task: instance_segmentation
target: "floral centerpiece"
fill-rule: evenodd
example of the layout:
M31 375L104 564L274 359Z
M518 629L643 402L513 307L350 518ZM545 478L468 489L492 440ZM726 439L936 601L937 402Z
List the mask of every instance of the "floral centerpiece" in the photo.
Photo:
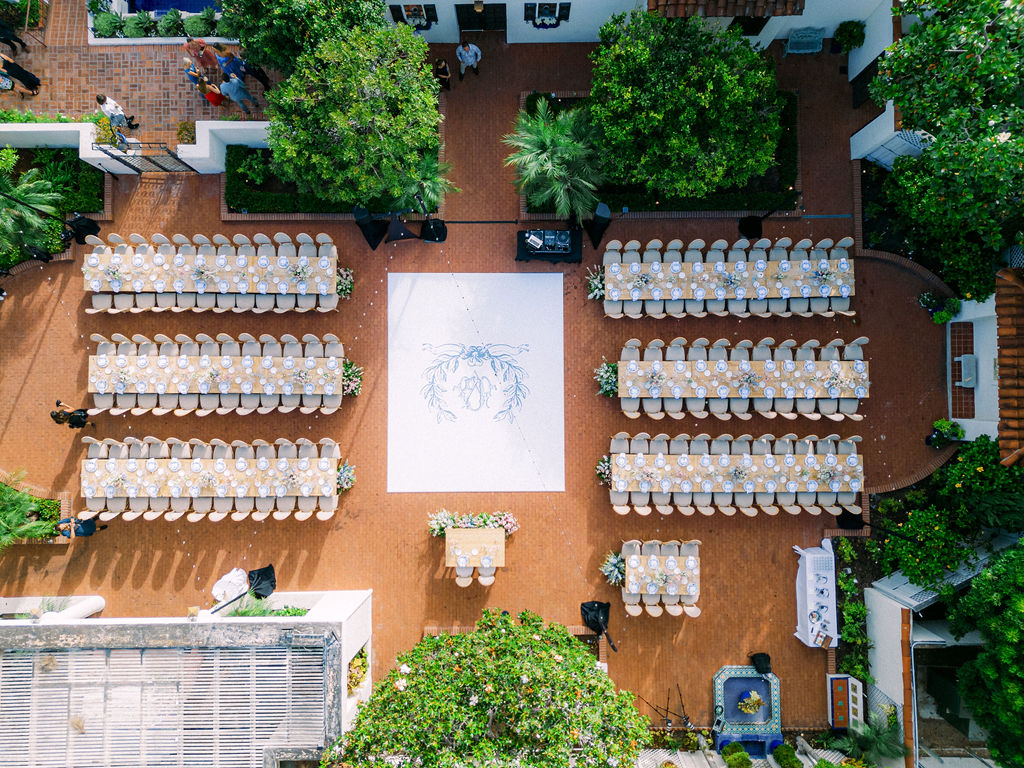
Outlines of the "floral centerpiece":
M818 470L817 475L818 482L825 485L830 485L835 480L840 478L842 474L842 470L836 467L824 466Z
M739 467L734 467L729 470L728 476L733 482L742 483L746 481L749 477L750 473L748 469L744 467L738 466Z
M135 383L135 377L127 371L123 369L115 371L113 378L114 384L126 387Z
M631 285L633 289L642 290L653 282L653 277L648 273L644 272L636 275L634 278Z
M647 388L656 387L664 387L668 380L666 374L662 371L655 372L653 370L648 373L647 380Z
M217 270L205 264L194 264L191 274L191 277L194 282L206 281L207 282L211 281L217 278L218 274Z
M307 264L297 264L291 268L291 272L293 279L297 282L308 282L309 279L312 273L311 267Z
M123 274L118 266L110 266L102 270L108 281L113 282L117 281L122 283L125 279Z
M742 282L739 276L734 273L727 272L722 275L721 282L722 287L729 289L739 286Z
M603 266L596 265L587 269L586 277L588 294L586 298L591 299L603 300L605 296L605 278Z
M293 380L296 384L303 385L308 384L313 382L313 378L311 373L307 368L294 368L291 375Z
M475 515L471 513L463 514L454 513L443 508L437 512L430 514L428 520L428 526L431 536L438 537L444 536L447 528L503 528L507 537L520 528L519 523L515 516L509 511L497 511L493 513L482 513Z
M615 363L609 362L602 356L602 362L598 367L594 369L594 379L598 382L599 388L598 394L610 397L615 397L618 393L618 388L617 367Z
M739 699L737 707L740 711L746 714L754 714L766 703L756 691L751 690Z
M740 384L750 387L754 387L759 386L762 382L762 376L761 376L753 371L747 371L749 372L742 373L738 379Z
M354 364L351 360L345 359L342 365L342 394L346 396L359 396L361 389L364 369Z
M351 269L342 267L338 267L336 275L336 291L339 297L343 299L347 299L351 296L354 286L354 275Z
M835 272L829 267L819 268L812 273L811 278L818 286L832 282L835 277Z
M609 486L611 482L611 463L608 455L603 455L599 460L595 468L595 472L598 478L599 485L605 486Z
M613 586L619 586L623 584L625 580L625 561L621 554L617 552L609 552L600 567L600 571L605 577L608 583Z
M354 467L346 461L338 468L336 484L338 493L340 494L352 488L356 479Z

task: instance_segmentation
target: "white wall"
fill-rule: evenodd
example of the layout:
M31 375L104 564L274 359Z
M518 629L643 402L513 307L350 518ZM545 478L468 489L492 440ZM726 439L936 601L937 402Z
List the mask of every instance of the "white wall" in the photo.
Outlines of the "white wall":
M774 16L756 38L757 43L765 48L773 40L787 37L791 29L807 27L824 27L826 39L831 37L839 23L846 20L867 20L876 10L879 4L891 6L892 0L814 0L806 0L804 14L789 16Z
M972 440L985 433L994 438L998 435L998 384L995 371L998 354L997 324L995 310L995 296L982 303L965 300L954 322L972 322L974 329L974 353L977 359L977 380L974 394L975 402L975 418L958 420L965 431L965 440ZM954 384L950 378L948 391L952 393ZM949 347L948 337L949 329L947 325L947 351ZM949 363L951 372L952 355L949 355Z
M870 586L864 590L865 603L868 610L867 621L867 633L872 645L868 655L870 674L875 680L875 685L898 705L908 705L904 700L904 690L901 637L902 620L901 615L901 606Z
M529 22L524 21L524 0L506 1L507 24L506 39L507 43L534 43L593 42L597 40L599 28L610 16L640 7L646 8L646 0L572 0L569 22L564 20L556 29L537 29ZM438 21L428 31L419 33L427 42L458 44L460 35L456 15L454 0L439 0L434 3L437 8Z
M851 51L848 56L848 76L851 81L862 71L893 42L893 20L890 0L882 0L874 11L865 20L865 41L863 45Z
M238 144L254 147L266 147L266 133L269 122L261 121L196 121L196 145L178 145L176 150L179 157L200 173L222 173L225 169L225 161L226 145Z

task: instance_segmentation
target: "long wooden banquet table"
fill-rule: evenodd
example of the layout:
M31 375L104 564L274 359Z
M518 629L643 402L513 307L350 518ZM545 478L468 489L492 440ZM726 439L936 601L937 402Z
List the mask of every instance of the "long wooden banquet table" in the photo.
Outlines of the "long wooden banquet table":
M678 261L611 264L605 268L605 296L611 300L674 299L754 299L803 297L812 298L837 296L848 297L854 295L855 279L853 262L850 258L811 260L807 259L778 261L761 258L752 260L707 263L703 261L689 262Z
M862 360L850 361L695 361L618 361L618 393L620 397L703 398L707 397L772 398L868 398L870 385L868 363Z

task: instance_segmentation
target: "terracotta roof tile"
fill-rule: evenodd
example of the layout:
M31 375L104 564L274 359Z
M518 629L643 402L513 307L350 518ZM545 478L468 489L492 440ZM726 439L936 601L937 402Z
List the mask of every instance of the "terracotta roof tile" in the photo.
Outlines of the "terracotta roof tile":
M686 17L693 16L716 17L733 17L737 16L764 17L801 14L804 9L805 0L648 0L648 10L658 12L667 17Z
M999 406L999 424L998 433L1001 455L1005 459L1024 464L1024 271L1005 269L999 272L996 282L996 307L998 342Z

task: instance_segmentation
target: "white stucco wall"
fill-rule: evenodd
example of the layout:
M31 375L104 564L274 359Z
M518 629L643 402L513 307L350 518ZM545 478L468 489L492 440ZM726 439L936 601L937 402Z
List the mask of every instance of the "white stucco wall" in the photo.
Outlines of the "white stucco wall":
M882 0L871 14L865 20L865 41L863 45L851 51L848 57L848 76L851 81L862 71L893 42L893 19L891 9L891 0Z
M859 20L866 21L876 10L880 4L891 6L892 0L845 0L841 2L834 0L806 0L804 14L792 16L774 16L756 38L757 43L765 48L773 40L787 37L791 28L818 27L825 29L825 37L830 38L838 24L846 20Z
M975 404L975 418L958 420L965 431L965 440L972 440L985 433L994 438L998 435L998 382L996 378L996 366L998 355L998 342L994 295L984 302L964 301L954 322L971 322L974 327L974 353L977 359L977 381L974 394ZM948 391L952 392L954 384L950 379ZM950 354L949 358L951 371L952 358ZM947 350L949 346L947 325Z
M865 603L868 610L867 621L867 633L872 645L868 655L870 672L878 688L897 704L905 706L901 640L901 606L871 587L864 590Z
M226 145L238 144L254 147L266 147L266 133L269 122L261 121L196 121L196 143L191 145L179 144L176 151L179 157L200 173L222 173L225 169L225 161Z

